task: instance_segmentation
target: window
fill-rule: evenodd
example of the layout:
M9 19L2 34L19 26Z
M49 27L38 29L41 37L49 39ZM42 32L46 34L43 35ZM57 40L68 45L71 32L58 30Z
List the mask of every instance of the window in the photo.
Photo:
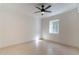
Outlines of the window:
M53 20L49 21L49 33L59 33L59 20L57 19L55 20Z

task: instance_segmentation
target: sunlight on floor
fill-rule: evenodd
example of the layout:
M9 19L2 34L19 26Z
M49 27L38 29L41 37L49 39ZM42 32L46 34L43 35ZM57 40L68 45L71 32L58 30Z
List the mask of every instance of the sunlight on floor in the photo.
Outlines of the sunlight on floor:
M35 44L37 48L39 46L39 42L43 41L39 39L41 38L38 36L36 36L35 40Z

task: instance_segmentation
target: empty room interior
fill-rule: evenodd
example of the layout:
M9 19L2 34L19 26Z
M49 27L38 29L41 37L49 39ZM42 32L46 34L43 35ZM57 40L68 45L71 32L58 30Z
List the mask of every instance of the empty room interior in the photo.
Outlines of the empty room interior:
M79 53L79 35L78 37L79 33L79 4L77 3L0 3L0 55L78 55Z

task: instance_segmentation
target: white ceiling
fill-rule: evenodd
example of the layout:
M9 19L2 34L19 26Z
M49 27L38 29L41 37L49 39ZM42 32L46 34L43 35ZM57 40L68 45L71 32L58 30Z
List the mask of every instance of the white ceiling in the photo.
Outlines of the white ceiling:
M77 4L73 3L53 3L51 4L46 4L48 5L52 5L52 7L47 10L49 10L53 12L51 13L45 13L44 16L41 16L41 14L39 13L34 15L39 15L40 17L46 17L53 16L58 14L63 13L67 11L71 10L77 7ZM38 11L38 10L37 9L37 11Z
M77 7L77 4L73 3L54 3L50 4L48 3L46 4L45 2L46 7L47 5L51 5L53 6L49 9L47 9L53 12L51 13L45 13L43 16L39 13L35 13L37 14L33 13L39 10L34 7L37 7L35 6L40 7L41 4L37 3L0 3L0 10L4 10L4 11L8 10L6 11L11 10L14 12L14 11L18 13L20 12L25 14L28 15L28 14L31 15L41 17L47 17L55 15L62 13L66 11L68 11Z

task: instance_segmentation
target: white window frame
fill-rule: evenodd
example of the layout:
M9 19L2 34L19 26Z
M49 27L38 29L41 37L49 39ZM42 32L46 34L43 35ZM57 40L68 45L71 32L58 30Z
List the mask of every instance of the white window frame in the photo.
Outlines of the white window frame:
M49 33L52 34L58 34L59 32L59 23L58 25L58 31L56 32L54 32L52 27L54 26L53 23L58 21L59 22L59 19L55 19L57 20L53 20L49 21Z

